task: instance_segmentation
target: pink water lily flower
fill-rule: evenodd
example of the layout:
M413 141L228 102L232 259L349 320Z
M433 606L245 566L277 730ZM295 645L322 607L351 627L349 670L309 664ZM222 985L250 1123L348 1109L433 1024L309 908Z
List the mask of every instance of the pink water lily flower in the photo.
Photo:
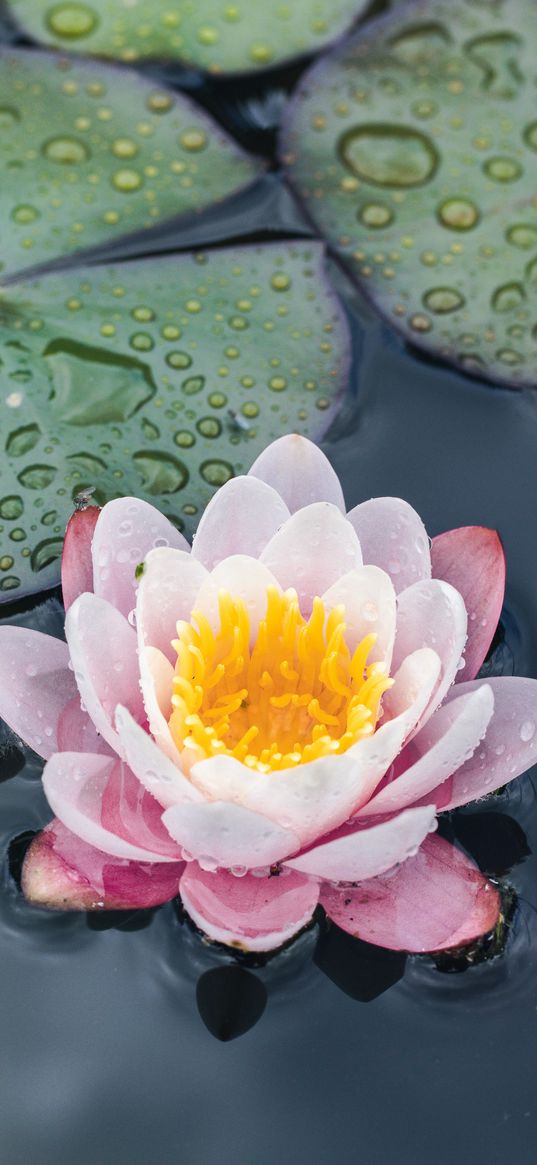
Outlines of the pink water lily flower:
M62 565L66 642L12 625L0 628L0 714L46 762L42 782L55 818L32 843L25 861L22 886L29 901L53 908L149 907L178 894L190 918L213 940L260 952L276 948L308 924L319 903L338 926L362 939L397 950L426 951L456 946L489 931L499 918L499 894L468 857L435 834L438 813L487 795L531 766L537 754L537 681L519 677L475 681L496 628L504 592L504 558L497 534L480 526L453 530L430 542L419 516L401 499L378 497L346 513L340 482L324 455L304 438L288 435L267 448L246 476L231 480L216 493L201 519L192 547L155 508L132 497L74 514L68 527Z

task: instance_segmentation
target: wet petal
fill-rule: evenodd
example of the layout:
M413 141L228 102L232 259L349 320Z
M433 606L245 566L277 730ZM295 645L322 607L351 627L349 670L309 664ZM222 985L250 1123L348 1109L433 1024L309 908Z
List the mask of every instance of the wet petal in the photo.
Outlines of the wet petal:
M305 507L291 516L266 546L260 559L272 572L284 590L293 587L297 591L302 612L305 616L310 612L314 596L319 596L350 570L362 566L360 546L355 532L336 506L321 501Z
M346 626L345 639L351 650L355 648L362 638L371 633L377 634L377 640L368 658L385 662L385 667L390 668L396 624L396 607L395 592L389 576L385 572L374 566L363 566L344 575L322 595L326 610L331 610L340 604L344 604Z
M408 809L388 820L363 826L345 827L326 842L311 849L307 852L285 862L285 865L302 873L332 882L354 882L372 878L383 873L414 855L426 836L436 827L435 807L421 807L417 809Z
M190 802L197 802L203 799L201 794L182 772L178 764L165 753L145 730L135 722L127 709L119 706L116 712L116 726L127 762L139 781L163 807Z
M457 682L472 680L477 674L486 656L500 617L505 591L505 554L496 530L474 526L449 531L433 539L431 556L433 576L446 581L455 587L463 597L468 614L468 638L465 650L465 667L457 675Z
M422 647L431 647L441 659L442 668L438 685L424 717L425 721L442 701L456 676L466 640L467 616L463 600L457 591L447 583L435 579L417 583L405 590L398 598L397 625L392 667L397 667L408 654Z
M138 498L126 497L108 502L102 510L96 525L92 548L95 593L106 600L127 616L135 605L137 581L135 575L136 568L145 558L151 549L162 546L168 546L187 551L189 547L186 540L157 508Z
M431 567L428 535L420 517L407 502L398 498L385 497L371 499L355 507L347 516L356 531L361 544L364 563L377 565L389 574L398 593L417 582L431 577Z
M288 434L271 443L260 455L251 467L249 474L266 482L278 492L292 513L309 504L320 501L330 502L345 513L345 507L342 489L338 477L326 457L317 446L305 438L295 434Z
M436 835L424 841L417 854L389 873L364 882L356 888L344 889L326 886L321 890L321 902L328 916L345 931L365 941L394 950L425 952L447 948L461 941L468 942L491 930L496 924L500 909L499 894L469 858Z
M365 806L361 816L396 812L421 799L423 804L441 780L447 779L461 767L472 755L484 737L493 714L494 698L490 686L484 683L472 692L460 695L439 709L414 739L410 747L410 763Z
M244 600L250 621L251 641L255 640L260 621L265 617L267 605L267 589L273 585L280 589L274 575L264 563L245 555L234 555L220 562L202 585L196 600L196 607L206 616L214 630L220 628L220 620L218 596L221 590L229 591L235 599Z
M182 862L137 862L113 857L87 844L65 827L59 819L55 819L33 840L25 857L22 874L22 888L26 899L34 905L57 910L97 910L146 909L168 901L178 893L179 880L184 867Z
M140 648L150 645L159 649L174 664L177 654L171 643L177 634L176 627L178 620L189 620L198 593L204 581L208 577L206 569L187 552L165 547L151 550L145 559L143 575L138 586L136 606L136 624Z
M58 748L57 732L59 719L64 709L77 693L75 679L69 667L69 649L64 642L40 632L5 624L0 629L0 715L15 733L42 757L50 757Z
M82 708L78 689L75 695L64 708L59 716L57 730L57 751L104 753L110 755L111 750L108 744L98 732L89 716Z
M81 593L93 591L93 577L92 542L96 523L101 512L98 506L89 506L81 510L75 510L67 525L63 548L61 566L61 581L64 606L66 610Z
M235 804L223 802L205 802L200 804L177 804L165 811L163 820L171 835L187 853L201 862L202 866L207 862L223 867L240 867L253 868L269 866L300 849L300 839L289 830L283 828L262 815Z
M494 695L494 711L484 739L473 755L450 777L427 795L427 800L441 810L452 809L485 796L507 784L537 762L537 680L519 677L493 677L486 681ZM461 695L474 692L483 686L483 681L473 681L457 686L450 697L455 702Z
M170 662L157 648L148 647L140 650L138 660L140 671L140 682L145 713L151 734L162 752L176 765L180 765L180 757L168 726L168 721L171 714L171 699L174 670Z
M289 510L276 490L254 476L240 476L229 481L219 489L209 503L201 519L193 542L192 555L211 571L223 558L243 553L257 559L266 545L279 528L289 517Z
M119 748L119 741L113 725L116 706L120 703L127 706L137 721L143 719L143 705L139 682L139 672L135 632L115 607L95 594L82 594L66 614L65 630L76 680L82 702L98 731L115 751Z
M224 870L214 873L203 871L195 862L187 865L180 884L180 893L185 909L197 926L213 940L253 951L266 951L275 949L290 939L310 921L318 901L319 891L317 884L297 873L276 877L256 877L252 873L239 878Z
M181 860L179 849L171 840L161 821L162 807L145 791L127 766L113 758L86 754L65 752L55 754L46 764L43 775L44 790L52 809L66 827L88 844L116 857L148 862Z

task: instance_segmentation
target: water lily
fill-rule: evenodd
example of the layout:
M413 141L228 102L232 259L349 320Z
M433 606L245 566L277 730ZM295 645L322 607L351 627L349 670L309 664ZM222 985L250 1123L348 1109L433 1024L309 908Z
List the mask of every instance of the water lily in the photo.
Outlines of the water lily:
M338 926L372 943L410 951L437 950L470 941L493 928L500 912L499 893L466 855L435 834L438 814L482 797L512 780L533 763L537 749L537 682L526 678L475 679L496 629L504 592L504 557L497 533L477 526L450 531L430 543L419 515L400 498L373 498L346 513L340 482L323 453L303 438L288 435L267 448L248 473L222 486L201 518L193 546L153 507L132 497L76 512L67 529L62 566L66 642L12 625L0 628L0 714L45 761L43 787L55 817L33 842L24 861L23 888L29 901L57 909L148 907L180 895L187 914L211 939L253 950L275 949L309 923L319 903Z

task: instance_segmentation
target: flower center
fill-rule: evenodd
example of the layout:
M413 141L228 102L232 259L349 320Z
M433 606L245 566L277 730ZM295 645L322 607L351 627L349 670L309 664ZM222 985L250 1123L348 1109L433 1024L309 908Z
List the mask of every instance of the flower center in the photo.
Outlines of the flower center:
M344 753L351 745L374 732L379 716L381 696L393 684L381 662L366 664L377 635L365 635L352 655L345 641L345 610L342 605L326 613L322 600L315 597L310 619L303 618L295 590L280 593L274 586L267 590L267 609L252 646L250 623L245 603L224 591L219 593L220 630L215 634L204 614L194 610L191 622L179 621L173 645L177 652L169 727L189 769L195 762L224 753L263 773L296 766L330 754Z

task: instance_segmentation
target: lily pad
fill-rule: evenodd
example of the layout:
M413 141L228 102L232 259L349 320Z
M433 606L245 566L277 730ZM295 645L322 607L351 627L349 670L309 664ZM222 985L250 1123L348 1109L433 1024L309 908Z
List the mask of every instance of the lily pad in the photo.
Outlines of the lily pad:
M515 385L537 384L537 110L537 4L532 0L424 0L395 6L391 13L343 44L305 76L292 105L281 145L291 178L319 229L330 239L381 312L415 344L474 373Z
M3 599L56 584L65 525L73 506L73 497L90 486L97 486L96 501L133 493L153 502L190 535L214 490L232 476L246 471L267 443L289 430L318 438L334 415L348 374L350 343L345 315L325 276L322 244L303 241L243 247L65 271L10 285L0 297L1 430L4 447L0 467L0 595Z
M251 181L259 171L259 164L242 152L206 113L181 94L157 86L126 70L64 58L52 54L11 50L0 52L0 227L2 240L0 269L4 275L116 239L122 235L155 226L168 218L201 209L233 193Z
M366 7L368 0L285 0L281 3L251 0L226 3L221 0L177 0L174 4L159 0L97 0L63 0L11 0L10 10L22 27L39 41L78 52L92 53L130 62L145 58L176 59L212 73L248 72L271 67L306 53L316 52L343 32Z

